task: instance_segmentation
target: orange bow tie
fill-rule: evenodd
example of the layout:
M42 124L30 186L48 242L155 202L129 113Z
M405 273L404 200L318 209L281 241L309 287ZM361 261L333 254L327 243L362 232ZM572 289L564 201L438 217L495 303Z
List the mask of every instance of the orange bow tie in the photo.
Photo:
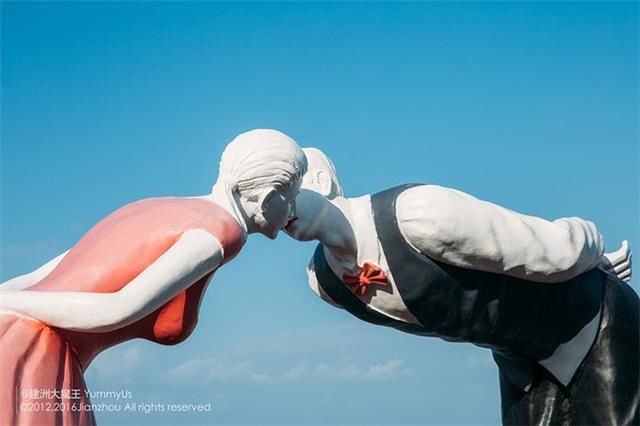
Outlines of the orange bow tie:
M355 295L363 296L366 292L369 285L379 285L386 286L388 283L388 279L382 270L377 266L368 262L365 262L361 271L358 275L350 275L345 273L343 276L344 283L348 286Z

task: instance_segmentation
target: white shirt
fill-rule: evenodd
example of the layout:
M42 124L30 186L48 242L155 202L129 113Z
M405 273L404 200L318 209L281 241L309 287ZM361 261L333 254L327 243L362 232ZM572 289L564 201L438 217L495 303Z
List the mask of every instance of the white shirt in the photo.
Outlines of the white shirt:
M409 189L398 197L396 215L400 229L407 242L420 252L439 261L461 267L505 274L534 281L548 281L543 286L562 279L570 279L596 266L604 253L604 242L593 223L577 218L564 218L551 222L536 217L523 215L494 204L485 202L458 191L428 185ZM390 284L386 286L371 285L364 295L355 295L371 310L394 320L421 325L408 309L400 296L381 244L378 239L371 207L371 197L367 195L351 200L351 223L357 243L357 265L361 267L367 261L382 268ZM597 330L600 313L569 342L558 347L552 356L539 362L564 384L569 382L589 348ZM310 287L320 298L341 309L322 289L318 282L312 257L307 270ZM339 277L352 272L343 268L325 248L325 255L329 267ZM439 251L443 242L455 250Z
M369 287L363 296L356 296L371 310L393 319L409 323L420 324L416 318L410 313L400 296L393 277L388 265L381 245L378 239L371 208L371 199L370 194L351 200L353 214L351 224L353 228L357 243L357 265L362 266L365 262L369 262L381 268L387 277L389 284L385 286L374 285ZM324 300L333 305L339 307L322 289L318 283L314 268L314 261L312 257L307 272L311 289ZM346 273L353 273L343 268L339 263L334 261L332 255L325 250L327 261L331 269L340 278Z

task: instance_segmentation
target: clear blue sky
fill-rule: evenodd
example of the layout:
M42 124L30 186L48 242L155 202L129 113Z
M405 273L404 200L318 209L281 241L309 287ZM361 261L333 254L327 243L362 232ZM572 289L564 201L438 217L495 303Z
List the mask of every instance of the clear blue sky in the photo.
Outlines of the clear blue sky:
M217 162L225 144L240 132L261 127L280 129L303 145L320 147L334 159L348 195L360 195L410 181L448 185L519 211L548 218L575 215L596 221L612 250L625 238L640 251L638 192L638 3L305 3L2 3L2 280L30 270L73 245L95 222L125 203L150 196L206 194L217 175ZM187 342L171 348L136 340L104 353L86 373L90 390L132 390L135 402L212 402L213 412L206 414L97 414L99 423L348 423L495 424L499 422L497 374L486 351L470 346L411 336L365 324L319 301L307 287L304 269L314 245L296 243L284 235L274 241L252 236L241 255L217 274L204 300L199 326Z

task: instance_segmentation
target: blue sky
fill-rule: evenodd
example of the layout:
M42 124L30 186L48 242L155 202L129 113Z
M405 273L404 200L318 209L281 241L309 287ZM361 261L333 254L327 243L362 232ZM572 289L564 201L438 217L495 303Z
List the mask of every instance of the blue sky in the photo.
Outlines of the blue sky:
M30 270L73 245L95 222L125 203L145 197L206 194L217 175L217 162L225 144L240 132L255 128L279 128L303 145L320 147L333 158L348 195L361 195L406 182L433 183L453 187L522 212L546 217L581 216L597 223L612 250L626 237L634 248L640 247L638 172L638 3L14 3L2 2L2 163L1 278L5 279ZM212 402L213 412L204 414L97 413L98 423L352 423L495 424L499 422L497 374L486 351L467 345L416 337L362 323L319 301L307 287L304 269L315 245L297 243L282 235L275 241L253 235L238 258L218 272L204 300L198 329L184 344L169 348L137 340L103 353L86 373L90 390L132 390L135 402Z

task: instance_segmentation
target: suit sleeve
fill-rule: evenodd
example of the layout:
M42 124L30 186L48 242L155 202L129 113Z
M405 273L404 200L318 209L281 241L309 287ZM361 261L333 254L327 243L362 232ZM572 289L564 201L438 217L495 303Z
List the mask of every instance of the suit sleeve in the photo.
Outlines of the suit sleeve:
M519 213L455 190L437 186L427 185L408 189L397 199L396 212L400 228L405 238L414 248L436 260L456 266L503 274L538 282L563 282L597 266L604 253L604 240L593 223L576 217L562 218L552 221Z

